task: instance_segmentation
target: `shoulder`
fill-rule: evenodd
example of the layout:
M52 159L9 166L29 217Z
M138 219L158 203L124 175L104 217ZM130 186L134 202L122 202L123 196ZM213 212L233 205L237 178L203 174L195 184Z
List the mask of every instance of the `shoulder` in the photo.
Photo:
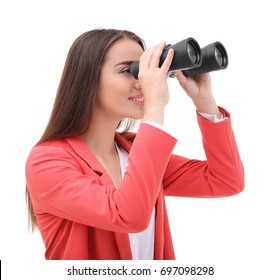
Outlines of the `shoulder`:
M72 160L75 158L73 149L71 147L68 142L64 139L56 139L58 140L54 140L42 142L35 145L30 151L26 161L26 165L27 167L31 165L32 166L39 163L47 164L47 163L51 164L55 160L61 160L59 159L66 160Z
M30 154L39 153L46 151L53 151L57 152L60 151L64 151L71 150L71 148L65 138L60 139L47 141L46 141L38 143L31 149Z

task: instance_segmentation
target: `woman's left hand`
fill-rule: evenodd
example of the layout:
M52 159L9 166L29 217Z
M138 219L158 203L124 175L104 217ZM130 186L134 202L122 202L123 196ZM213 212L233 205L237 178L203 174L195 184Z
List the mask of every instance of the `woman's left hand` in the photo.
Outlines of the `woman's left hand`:
M197 111L217 116L217 118L221 118L221 114L215 101L212 91L211 82L211 78L209 73L202 74L191 77L185 77L181 71L173 73L176 77L179 83L184 90L191 99L196 107Z

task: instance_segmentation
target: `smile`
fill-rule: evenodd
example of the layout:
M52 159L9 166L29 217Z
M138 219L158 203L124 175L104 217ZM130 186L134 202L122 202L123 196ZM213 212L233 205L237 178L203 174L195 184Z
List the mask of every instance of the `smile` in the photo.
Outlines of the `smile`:
M137 95L129 97L129 101L130 99L135 105L143 107L144 105L144 99L143 95Z
M142 98L130 98L131 100L139 102L144 102L144 97L140 97Z

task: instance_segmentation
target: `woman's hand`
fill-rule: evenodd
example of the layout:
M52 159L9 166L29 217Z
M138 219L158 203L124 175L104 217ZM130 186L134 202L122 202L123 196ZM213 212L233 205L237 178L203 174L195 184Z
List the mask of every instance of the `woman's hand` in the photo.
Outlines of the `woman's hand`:
M217 116L217 118L221 118L221 114L218 108L212 93L211 81L210 74L208 73L197 75L193 77L185 77L182 72L178 71L178 72L173 73L177 78L177 79L184 90L191 99L196 107L197 111Z
M144 109L145 111L143 121L153 121L158 123L163 124L164 114L164 109L169 100L169 90L167 80L169 75L168 73L173 57L174 53L173 49L170 49L163 64L159 67L160 58L165 47L165 43L163 42L145 51L140 58L139 67L139 73L138 75L144 97L145 102Z

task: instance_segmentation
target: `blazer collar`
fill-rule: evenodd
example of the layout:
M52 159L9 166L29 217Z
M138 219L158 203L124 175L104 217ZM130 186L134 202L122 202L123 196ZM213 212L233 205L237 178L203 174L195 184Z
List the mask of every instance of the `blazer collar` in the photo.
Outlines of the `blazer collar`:
M89 165L92 170L101 175L107 172L105 170L103 167L97 159L84 142L80 137L72 137L70 138L66 138L66 140L71 147L77 155L79 157ZM132 144L133 143L124 136L116 132L115 136L115 140L118 145L122 147L128 152L130 151Z

